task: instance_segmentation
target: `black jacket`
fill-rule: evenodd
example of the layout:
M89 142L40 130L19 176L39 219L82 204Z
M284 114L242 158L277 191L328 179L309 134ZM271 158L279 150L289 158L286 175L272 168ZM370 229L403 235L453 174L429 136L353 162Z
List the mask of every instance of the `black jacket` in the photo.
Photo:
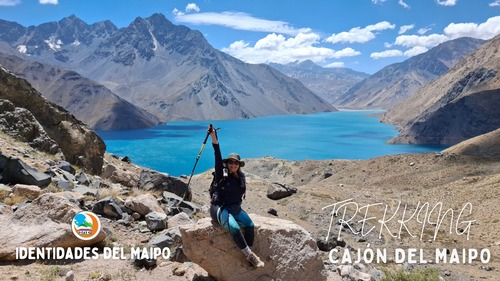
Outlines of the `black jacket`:
M224 165L222 159L220 148L219 144L213 144L215 160L215 183L217 183L214 194L213 204L220 206L223 206L229 209L234 208L238 213L242 202L243 197L246 191L245 174L240 170L238 171L239 179L234 176L230 174L224 177Z

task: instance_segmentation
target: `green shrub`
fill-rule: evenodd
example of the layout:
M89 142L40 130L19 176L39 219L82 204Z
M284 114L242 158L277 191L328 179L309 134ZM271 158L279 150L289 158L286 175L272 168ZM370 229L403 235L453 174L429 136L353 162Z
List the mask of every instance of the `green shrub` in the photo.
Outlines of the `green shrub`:
M439 274L437 269L433 268L426 268L424 269L415 269L410 272L406 272L402 269L393 270L383 269L385 276L380 281L439 281Z

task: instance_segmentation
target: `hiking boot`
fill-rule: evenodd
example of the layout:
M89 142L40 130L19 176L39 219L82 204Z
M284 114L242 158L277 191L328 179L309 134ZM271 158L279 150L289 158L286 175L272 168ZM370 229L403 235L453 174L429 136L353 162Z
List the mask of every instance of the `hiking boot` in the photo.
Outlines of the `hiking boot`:
M264 261L263 263L260 259L255 253L251 252L247 257L247 260L256 268L264 267Z

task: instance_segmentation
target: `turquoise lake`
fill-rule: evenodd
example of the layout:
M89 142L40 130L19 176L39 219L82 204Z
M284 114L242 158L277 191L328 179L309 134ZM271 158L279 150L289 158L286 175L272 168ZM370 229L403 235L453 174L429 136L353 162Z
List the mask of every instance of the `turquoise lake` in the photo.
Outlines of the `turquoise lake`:
M273 116L243 120L179 121L172 122L147 129L123 131L97 131L107 145L107 152L123 157L129 156L133 163L175 176L190 175L206 134L208 125L212 123L216 127L221 128L218 132L223 157L232 152L238 152L242 158L258 158L266 156L289 160L322 159L367 159L384 155L440 151L444 147L417 145L403 145L385 144L398 133L393 126L379 122L378 118L372 115L381 111L339 111L339 112L299 115ZM213 149L209 138L197 165L195 174L203 172L213 167Z

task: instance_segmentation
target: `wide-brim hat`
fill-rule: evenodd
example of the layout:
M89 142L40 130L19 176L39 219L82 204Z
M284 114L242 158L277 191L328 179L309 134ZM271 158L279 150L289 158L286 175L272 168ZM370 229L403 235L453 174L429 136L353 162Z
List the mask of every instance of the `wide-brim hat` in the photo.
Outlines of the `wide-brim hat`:
M229 160L232 159L230 160L235 160L239 162L239 166L242 167L246 166L245 165L245 162L241 160L240 155L236 153L230 153L226 159L223 159L223 163L225 163Z

